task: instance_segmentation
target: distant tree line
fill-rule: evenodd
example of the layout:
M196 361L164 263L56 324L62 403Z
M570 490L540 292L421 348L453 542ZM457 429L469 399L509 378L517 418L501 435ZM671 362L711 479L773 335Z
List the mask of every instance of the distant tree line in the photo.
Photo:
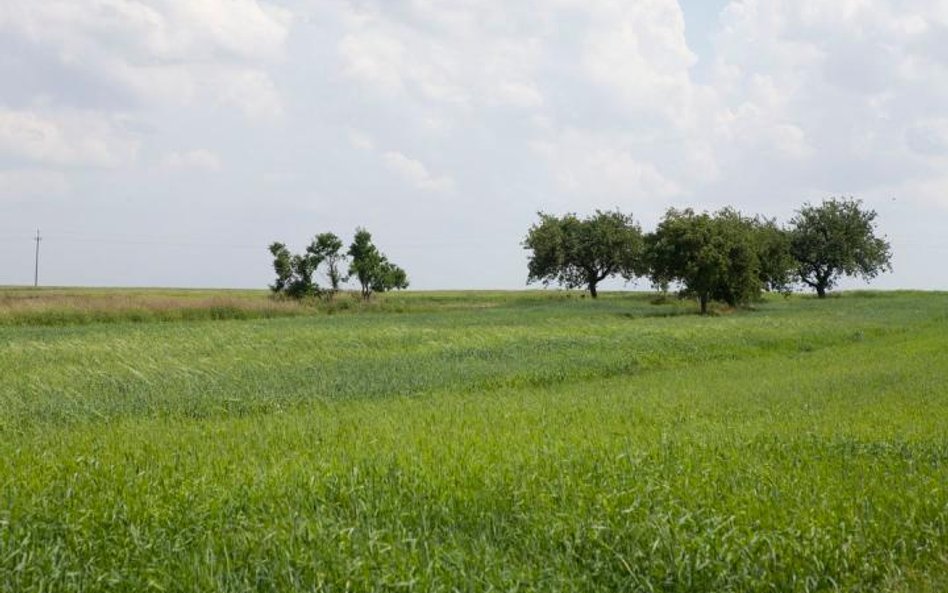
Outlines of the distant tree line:
M406 289L409 285L407 274L403 269L389 261L373 243L371 234L365 228L357 228L352 242L347 251L343 252L343 241L331 231L317 235L302 254L292 254L284 243L274 241L268 249L273 257L273 267L277 277L270 287L275 294L297 299L316 297L331 300L341 289L343 284L354 278L359 282L361 298L368 301L373 293L384 292L394 289ZM320 286L318 281L320 275L329 283L325 286Z
M669 209L653 232L645 233L631 215L616 211L598 211L592 216L582 219L571 213L559 217L539 212L540 220L530 228L522 246L531 252L528 265L528 282L556 283L569 288L584 287L595 299L599 282L615 275L629 280L647 276L655 287L666 291L674 284L682 296L697 298L702 313L707 313L710 301L720 301L735 307L759 299L763 291L790 292L797 284L811 287L821 299L844 276L859 276L868 280L891 268L890 243L875 235L876 212L864 209L860 200L833 198L816 205L805 204L784 227L774 220L759 216L750 217L732 208L698 213L691 209Z

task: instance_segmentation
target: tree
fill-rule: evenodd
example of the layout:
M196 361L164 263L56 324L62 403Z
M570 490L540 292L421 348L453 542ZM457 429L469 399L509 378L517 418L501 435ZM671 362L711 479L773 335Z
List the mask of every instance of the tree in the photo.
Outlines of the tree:
M706 212L699 214L690 209L681 210L669 209L655 231L647 237L647 253L652 281L656 286L666 286L673 281L683 285L682 294L698 297L702 314L706 314L710 300L721 300L733 306L744 304L759 295L762 287L760 259L752 220L731 209L724 209L712 215Z
M348 274L356 276L360 284L362 298L367 301L374 292L386 292L393 289L406 289L409 285L407 275L404 270L388 261L385 255L380 252L372 242L371 234L365 228L357 228L355 236L348 250L348 255L351 260Z
M283 293L291 281L293 274L292 256L285 244L279 242L275 242L270 245L269 250L274 257L273 264L274 270L277 276L274 284L270 285L270 289L277 294Z
M275 242L270 245L269 249L274 258L273 262L274 270L277 276L276 280L270 287L274 293L281 294L298 299L319 294L319 286L313 281L313 276L321 260L318 255L307 253L303 255L292 254L284 243Z
M752 226L754 239L756 244L759 267L759 279L764 290L789 294L792 286L795 267L795 261L790 252L790 235L788 231L778 226L775 219L769 219L757 216L749 221Z
M319 286L313 281L313 276L320 262L318 259L308 254L292 256L293 277L286 290L287 294L294 298L301 299L305 297L318 295L320 291Z
M407 289L409 285L406 272L401 268L391 263L383 255L377 275L374 279L371 287L373 292L384 292L394 289Z
M347 258L345 254L340 252L343 248L343 242L333 233L327 232L318 235L307 249L307 254L325 264L326 269L325 274L330 283L328 294L330 299L340 290L340 285L348 279L342 273L340 266L344 264Z
M883 272L891 270L891 253L889 243L882 238L876 237L874 222L877 216L876 211L863 209L861 200L831 198L817 207L807 203L797 213L790 223L790 252L796 263L796 274L803 283L815 289L819 298L825 298L827 290L833 288L842 276L861 276L867 281Z
M644 241L641 229L632 216L616 211L598 211L592 216L581 220L573 212L559 218L539 211L540 221L531 227L523 243L525 249L532 251L528 264L528 284L539 280L545 285L555 282L570 288L586 287L593 299L598 296L597 285L607 278L619 275L629 280L645 272L644 251Z

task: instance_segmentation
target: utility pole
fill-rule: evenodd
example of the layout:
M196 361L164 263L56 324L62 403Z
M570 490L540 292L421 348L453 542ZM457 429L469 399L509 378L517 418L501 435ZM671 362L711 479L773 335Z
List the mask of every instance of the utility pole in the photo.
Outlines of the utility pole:
M34 287L38 287L39 256L40 244L41 238L39 229L37 229L35 240L36 244L35 255L34 285Z

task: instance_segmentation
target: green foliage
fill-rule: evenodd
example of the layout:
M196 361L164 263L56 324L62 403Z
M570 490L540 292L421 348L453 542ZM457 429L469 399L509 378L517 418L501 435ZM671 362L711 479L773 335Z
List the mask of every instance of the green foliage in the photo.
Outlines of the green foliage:
M618 274L629 280L646 272L643 257L644 242L641 229L632 216L617 211L598 211L592 216L582 220L572 213L559 217L539 212L540 222L531 227L523 243L524 248L531 251L528 267L528 283L539 281L546 285L554 281L569 288L586 287L593 298L597 297L597 283Z
M365 228L357 228L353 241L349 248L348 255L351 260L349 271L350 275L355 275L359 282L362 298L367 301L373 293L380 293L395 289L404 289L409 287L407 275L404 270L389 261L372 242L371 234Z
M284 243L274 242L269 249L274 258L273 265L277 277L274 283L270 287L274 293L288 296L295 299L300 299L318 294L319 288L312 278L321 260L319 255L309 252L302 255L291 254Z
M788 231L780 227L775 220L762 217L757 217L748 221L752 225L753 237L756 245L759 267L759 279L764 290L789 294L793 284L796 264L790 251L790 235Z
M702 313L706 313L710 300L721 300L732 306L745 304L759 297L768 273L761 267L760 254L767 234L765 226L731 209L724 209L714 214L704 213L697 214L691 209L680 210L670 209L653 234L647 237L647 247L652 279L654 285L665 286L675 281L683 286L683 293L698 298Z
M331 232L318 234L306 251L309 255L325 265L326 269L325 274L330 284L330 288L327 294L331 298L340 290L341 284L347 281L348 277L344 276L340 268L348 258L342 253L343 243L340 238Z
M328 232L317 235L303 253L298 255L291 254L283 243L274 243L269 247L274 259L274 269L277 275L275 283L269 287L272 291L298 300L314 296L325 296L331 299L340 290L341 284L348 279L339 268L346 262L346 255L342 253L343 243L335 234ZM321 289L314 277L323 264L326 268L324 273L330 285L328 290Z
M274 284L270 285L270 289L277 294L283 293L291 283L294 272L292 261L292 255L287 248L285 244L279 242L275 242L270 245L269 250L273 257L273 265L276 276Z
M858 276L868 280L883 272L891 270L891 254L889 242L875 236L876 211L863 209L859 200L836 198L824 201L819 207L807 204L799 210L790 223L790 251L797 264L797 274L801 282L816 290L819 297L824 299L827 290L833 288L842 276Z
M378 271L372 281L371 290L377 293L386 292L393 289L407 289L409 285L406 272L402 269L388 261L383 257L379 265Z
M754 315L740 313L712 319L680 314L682 304L650 305L650 295L602 293L597 301L535 291L526 293L404 293L372 301L405 303L408 312L236 321L86 325L60 328L0 327L0 591L35 592L173 591L269 592L278 591L659 591L681 593L942 592L946 583L948 538L948 367L942 363L948 340L948 293L861 293L830 300L768 298Z

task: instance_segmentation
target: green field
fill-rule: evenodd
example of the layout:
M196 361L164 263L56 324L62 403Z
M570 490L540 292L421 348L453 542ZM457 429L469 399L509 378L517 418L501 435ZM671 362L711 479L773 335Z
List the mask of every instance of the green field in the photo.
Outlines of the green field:
M270 301L263 292L151 291L0 291L0 592L143 591L383 591L942 592L948 590L948 293L862 292L824 300L774 297L751 310L696 316L693 303L652 304L653 294L613 293L595 301L561 292L487 293L404 293L365 306L347 298L315 309Z

